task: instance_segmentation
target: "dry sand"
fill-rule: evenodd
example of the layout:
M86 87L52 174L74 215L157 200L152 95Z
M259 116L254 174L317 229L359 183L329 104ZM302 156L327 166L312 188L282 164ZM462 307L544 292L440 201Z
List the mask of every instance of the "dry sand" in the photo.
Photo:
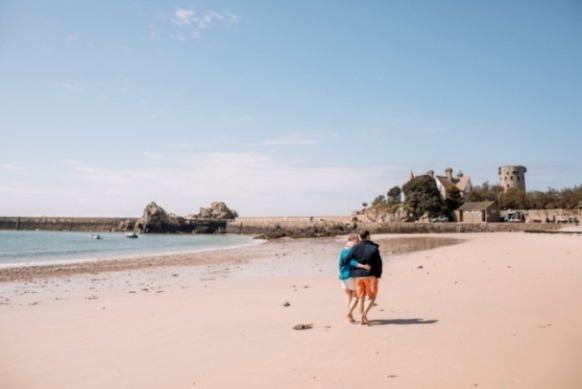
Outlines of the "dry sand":
M370 327L347 323L344 314L344 298L337 279L336 260L341 243L332 239L283 240L241 250L226 250L214 255L217 262L163 262L106 271L97 266L85 271L30 275L0 283L0 389L9 388L339 388L582 388L582 235L486 234L438 235L465 240L462 244L392 256L389 241L382 241L385 270L376 307L369 313ZM296 331L292 328L298 324L314 324L312 329Z

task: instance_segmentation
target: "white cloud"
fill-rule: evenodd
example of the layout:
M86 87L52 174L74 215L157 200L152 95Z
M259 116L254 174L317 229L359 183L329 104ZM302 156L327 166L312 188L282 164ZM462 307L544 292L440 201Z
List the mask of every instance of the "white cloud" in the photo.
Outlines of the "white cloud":
M65 88L66 89L74 91L83 91L83 89L77 86L72 85L67 83L61 83L61 86Z
M3 169L14 172L20 172L24 170L24 168L10 164L4 164L0 165Z
M216 200L224 201L244 216L295 215L347 215L364 201L369 201L400 181L403 174L402 169L389 166L376 166L365 168L338 166L311 165L300 161L269 157L258 153L208 153L189 155L185 157L168 155L155 166L130 169L112 169L76 163L70 164L61 177L50 181L59 182L57 191L51 195L52 187L35 187L41 195L27 189L27 203L45 204L46 210L39 211L46 214L61 214L139 215L145 204L154 200L171 212L181 214L196 213L198 208ZM14 199L1 205L10 209L27 209L25 203L19 204L18 188L0 187L0 192L5 193L10 189ZM75 201L82 198L86 202L82 203Z
M156 160L160 160L164 158L164 156L160 154L148 153L143 153L143 155L150 159Z
M229 13L221 13L211 10L201 13L194 9L188 9L176 8L172 22L179 27L191 29L190 35L194 38L199 38L201 34L201 31L208 29L217 21L227 25L238 24L241 16ZM171 35L172 39L182 40L180 36Z
M191 149L194 147L190 144L184 143L168 143L167 146L172 148L179 149Z
M249 122L254 120L255 119L254 116L250 115L244 115L240 117L239 116L238 121L243 122Z
M194 10L187 10L179 8L177 8L174 13L176 18L175 23L179 25L187 25L191 24L194 20L194 14L195 16Z
M150 40L152 40L156 38L157 34L157 29L152 25L150 26L151 30L149 37Z
M256 144L256 145L267 146L274 146L295 145L314 145L319 143L319 141L315 139L310 138L306 138L294 136L290 136L277 139L263 141Z
M436 126L432 127L429 127L422 129L422 132L426 134L435 133L440 133L449 130L449 127L443 126Z

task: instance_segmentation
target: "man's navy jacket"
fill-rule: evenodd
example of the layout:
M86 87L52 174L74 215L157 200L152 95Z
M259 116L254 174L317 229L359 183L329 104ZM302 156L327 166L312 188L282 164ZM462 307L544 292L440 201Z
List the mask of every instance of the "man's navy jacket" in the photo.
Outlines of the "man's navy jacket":
M372 267L370 271L360 268L351 267L350 276L356 278L374 276L381 279L382 269L382 260L378 249L378 245L368 240L362 240L350 250L349 254L343 259L343 265L347 264L350 260L354 259L361 264L368 264Z

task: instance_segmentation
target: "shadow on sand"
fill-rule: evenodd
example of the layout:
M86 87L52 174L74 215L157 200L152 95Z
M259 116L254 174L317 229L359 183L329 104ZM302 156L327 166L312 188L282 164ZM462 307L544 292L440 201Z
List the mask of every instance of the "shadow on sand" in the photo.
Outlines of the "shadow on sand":
M383 319L376 320L369 320L369 326L386 325L405 325L426 324L433 324L438 322L438 320L411 319L393 319L389 320Z

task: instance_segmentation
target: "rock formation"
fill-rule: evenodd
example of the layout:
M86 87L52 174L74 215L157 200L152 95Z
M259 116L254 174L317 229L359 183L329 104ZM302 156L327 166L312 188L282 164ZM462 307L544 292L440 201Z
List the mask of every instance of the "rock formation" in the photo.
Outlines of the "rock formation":
M204 219L212 219L225 220L234 219L238 217L237 212L228 208L224 202L213 202L209 208L200 208L200 211L198 215L194 215L195 218Z
M213 202L209 208L200 208L200 213L196 215L192 214L184 217L179 216L173 213L168 213L154 202L152 202L145 207L143 216L136 220L132 230L137 233L163 233L167 232L204 233L209 233L224 232L226 225L226 220L235 219L239 215L235 211L230 209L222 202ZM125 231L129 229L129 224L124 223L120 223L119 228L120 231Z
M375 207L373 206L368 208L363 212L367 220L371 222L388 222L407 221L408 213L402 205L395 207Z
M132 231L134 226L134 222L128 219L125 220L121 221L120 221L118 226L116 230L117 231L123 232L127 232Z
M143 215L135 223L133 231L143 233L168 232L170 224L170 215L161 207L154 202L152 202L145 207Z

